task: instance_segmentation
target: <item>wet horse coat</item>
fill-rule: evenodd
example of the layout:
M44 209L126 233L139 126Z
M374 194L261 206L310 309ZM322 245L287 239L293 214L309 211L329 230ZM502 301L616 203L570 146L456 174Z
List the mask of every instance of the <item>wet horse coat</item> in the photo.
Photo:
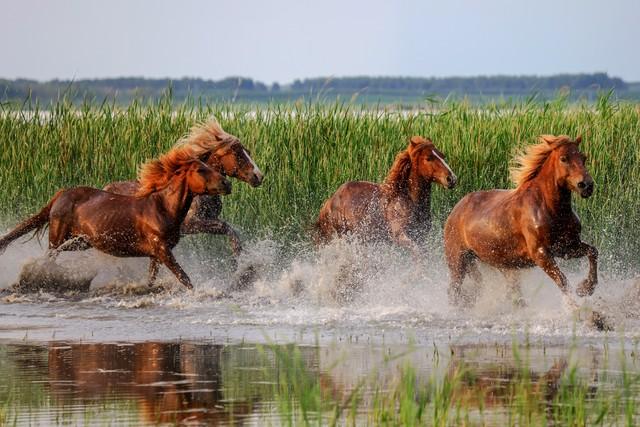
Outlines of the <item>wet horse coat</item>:
M446 222L444 232L445 253L451 276L449 295L454 304L469 303L469 298L462 294L461 286L466 274L475 270L475 261L479 260L501 270L510 281L516 302L522 303L519 285L513 270L538 266L554 281L571 304L567 279L555 262L556 257L573 258L587 256L590 263L588 278L577 288L578 295L584 296L593 294L597 281L597 250L580 239L581 224L571 205L571 191L575 192L586 198L593 194L594 182L585 167L586 157L579 150L580 136L574 141L566 136L547 136L541 136L539 144L529 147L526 153L518 158L519 166L512 169L512 177L518 188L511 190L480 191L468 194L454 207Z
M226 133L214 118L205 123L194 126L188 135L179 141L179 145L191 146L198 150L198 155L210 166L227 176L242 180L254 187L261 186L263 179L263 175L248 151L234 135ZM222 201L220 195L196 195L181 228L181 235L204 233L225 235L229 238L233 252L237 255L241 252L242 248L238 234L228 223L219 218L222 210ZM108 184L103 190L119 194L132 195L138 191L139 183L135 181L124 181Z
M316 225L319 240L325 242L333 237L353 234L364 239L389 239L412 252L414 256L419 257L419 250L415 240L420 234L429 231L431 224L430 202L431 198L431 183L436 182L446 188L453 188L456 183L456 178L444 159L444 155L437 149L431 140L418 136L410 138L409 146L397 156L385 181L381 184L362 181L353 181L343 184L322 206Z
M0 240L0 252L12 241L33 230L37 232L49 225L49 245L52 257L64 250L82 250L92 247L111 255L122 257L150 257L149 284L154 282L160 262L169 268L184 286L192 288L189 278L174 258L171 249L179 242L181 225L191 204L194 194L230 194L231 186L224 176L196 158L192 148L183 146L173 149L158 160L152 161L143 166L140 177L140 188L136 196L119 195L88 187L79 187L59 191L39 213L24 221Z

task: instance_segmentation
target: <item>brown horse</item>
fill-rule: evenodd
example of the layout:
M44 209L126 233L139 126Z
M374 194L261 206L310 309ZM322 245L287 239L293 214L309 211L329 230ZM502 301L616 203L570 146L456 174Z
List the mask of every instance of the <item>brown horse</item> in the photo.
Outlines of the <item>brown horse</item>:
M361 181L354 181L343 184L322 206L316 225L319 240L325 242L334 236L354 234L363 237L378 239L389 238L397 244L411 251L414 256L420 256L416 241L420 233L425 233L431 228L431 183L436 182L449 190L456 185L456 177L445 161L444 156L435 146L431 140L418 136L413 136L406 150L398 154L384 183L380 184Z
M539 143L528 147L525 153L517 158L518 165L510 170L517 189L481 191L468 194L456 205L446 221L444 232L445 253L451 276L449 296L453 303L469 303L469 297L462 296L461 287L465 275L470 271L479 278L475 261L478 259L501 270L510 282L516 302L522 304L519 284L513 273L516 269L538 266L555 281L568 302L575 306L570 296L566 277L557 266L554 257L573 258L587 256L590 263L588 278L577 288L577 295L582 296L592 295L597 283L597 249L580 240L581 224L571 205L571 191L577 192L583 198L591 197L594 189L594 182L585 167L586 156L579 150L581 136L573 140L566 136L545 136L540 137Z
M250 152L241 144L238 138L233 135L226 133L214 118L205 123L194 126L186 137L180 140L178 144L192 146L199 151L199 157L209 165L227 176L239 179L248 183L253 187L259 187L263 180L263 174L250 156ZM236 256L241 252L242 248L238 234L229 224L219 218L222 208L222 201L219 195L197 195L194 200L181 229L183 235L200 233L221 234L228 236L233 251ZM138 191L140 184L135 181L124 181L108 184L103 190L119 194L132 195Z
M122 257L150 257L149 284L153 284L158 271L159 263L166 265L184 286L192 288L189 278L176 261L171 250L179 241L181 225L187 214L194 196L200 194L229 194L232 186L224 176L195 157L198 153L192 146L179 146L157 159L144 164L139 175L140 189L135 196L119 195L88 187L79 187L58 191L47 205L36 215L24 221L0 240L0 253L12 241L33 230L40 231L49 225L49 245L51 257L55 257L62 250L83 250L92 247L111 255Z

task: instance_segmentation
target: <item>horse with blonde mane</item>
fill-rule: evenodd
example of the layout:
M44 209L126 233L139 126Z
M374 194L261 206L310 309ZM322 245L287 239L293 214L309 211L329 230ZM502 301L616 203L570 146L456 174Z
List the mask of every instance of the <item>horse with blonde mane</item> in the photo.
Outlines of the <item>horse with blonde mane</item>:
M353 181L343 184L322 206L316 225L319 240L324 243L335 236L354 235L368 239L388 239L409 250L415 258L420 258L419 249L416 240L420 234L428 232L431 226L431 185L435 182L446 188L450 189L455 186L457 178L447 164L443 153L439 151L431 140L418 136L412 136L407 148L398 154L384 182L380 184L362 181Z
M177 146L191 146L202 160L210 166L227 176L239 179L255 187L260 186L263 180L263 174L251 157L249 150L242 145L238 138L224 131L218 121L213 118L206 122L193 126L188 135L178 141ZM219 195L196 195L180 231L183 235L203 233L227 235L230 240L232 250L236 256L241 252L242 248L238 234L229 224L219 218L222 208L222 201ZM135 181L125 181L108 184L103 190L119 194L132 195L138 191L140 184Z
M510 283L510 290L516 304L524 304L515 270L538 266L556 283L568 304L576 306L570 295L567 279L556 263L554 257L573 258L587 256L590 264L588 276L577 288L577 294L582 297L593 293L597 284L597 249L580 239L581 224L571 205L571 192L575 192L584 198L591 197L595 183L585 167L586 156L579 150L581 136L572 141L568 136L543 135L539 139L539 143L528 147L525 152L516 158L517 165L510 170L516 188L512 190L495 190L472 192L458 202L447 219L444 230L445 254L451 276L449 296L453 304L470 303L471 297L463 295L461 287L466 274L470 272L479 280L479 272L475 263L479 260L500 270Z
M165 265L185 287L191 289L192 285L188 276L176 261L171 250L179 242L181 225L185 219L194 195L230 194L231 185L223 175L198 159L199 151L192 146L184 145L175 148L156 160L152 160L141 167L139 175L139 188L135 196L115 194L89 187L78 187L58 191L44 208L37 214L20 223L16 228L0 239L0 253L13 241L23 235L35 230L37 234L49 226L49 255L53 260L61 251L84 250L92 247L108 254L120 257L147 257L151 259L149 270L149 286L155 281L160 263Z

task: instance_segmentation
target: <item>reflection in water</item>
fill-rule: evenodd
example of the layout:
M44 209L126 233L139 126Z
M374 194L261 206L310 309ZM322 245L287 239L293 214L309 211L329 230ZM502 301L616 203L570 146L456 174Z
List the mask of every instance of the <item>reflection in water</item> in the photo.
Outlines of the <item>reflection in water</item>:
M433 349L419 348L392 362L384 361L390 354L408 350L351 345L320 347L296 346L263 347L250 345L224 345L183 342L105 343L55 343L47 345L0 345L0 373L7 381L4 386L0 385L0 397L17 408L27 407L31 413L29 420L58 420L59 412L71 408L81 412L89 408L97 412L111 404L108 416L120 422L151 423L201 423L213 425L244 424L278 416L277 394L287 376L282 373L287 368L275 352L299 355L305 373L326 398L343 402L362 379L366 378L371 386L381 390L397 378L398 367L409 362L416 370L418 379L450 378L464 371L453 398L467 406L497 411L512 403L513 387L525 375L530 380L531 391L550 404L558 388L558 383L569 363L564 350L551 351L547 349L531 354L525 368L517 363L508 347L450 347L445 357L433 353ZM590 375L598 363L596 352L586 349L572 355L572 362L584 368L583 374ZM361 404L365 413L370 402L365 391Z
M205 421L214 424L227 423L241 419L250 413L253 405L250 399L242 401L225 400L223 388L221 360L223 349L222 345L203 345L147 342L130 345L110 344L74 344L67 346L51 346L48 353L48 374L50 390L58 405L86 403L107 399L135 399L138 404L140 421L155 422Z

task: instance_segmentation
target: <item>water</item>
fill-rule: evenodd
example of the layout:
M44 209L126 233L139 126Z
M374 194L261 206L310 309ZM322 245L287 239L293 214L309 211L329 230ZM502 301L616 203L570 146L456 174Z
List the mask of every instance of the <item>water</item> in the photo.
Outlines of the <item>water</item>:
M163 341L90 343L55 341L33 344L0 344L0 373L5 381L0 386L0 397L10 401L12 415L6 421L22 424L136 424L181 423L226 425L237 424L258 425L282 422L281 400L277 398L286 370L273 354L286 349L282 346L183 340L172 342ZM510 399L510 382L522 375L522 367L515 361L510 345L451 345L439 356L432 347L412 347L405 357L388 362L384 357L407 352L408 346L399 344L371 345L356 343L352 340L324 346L296 345L303 367L323 395L342 402L366 379L361 395L359 419L365 420L377 390L385 390L393 386L399 367L409 361L416 371L418 381L453 375L455 368L463 363L473 374L473 379L464 379L455 396L473 410L483 407L485 421L490 425L500 425L507 407L514 404ZM529 364L525 369L532 383L532 393L542 394L541 398L552 402L555 388L570 364L578 364L594 395L613 396L620 382L620 359L614 356L608 362L602 349L586 348L570 351L563 347L532 346L528 350Z
M586 309L578 315L567 308L553 282L535 269L523 273L523 292L528 305L518 309L507 300L504 280L489 268L482 268L485 283L475 308L462 310L449 306L446 294L448 275L439 250L425 251L424 264L418 267L394 247L361 245L339 241L318 251L303 245L292 247L268 239L252 243L239 262L240 271L250 265L256 271L253 283L246 291L233 288L236 276L230 262L218 262L200 241L182 243L175 253L196 286L193 292L185 291L166 270L159 279L166 292L150 293L144 285L148 261L140 259L117 259L92 251L62 255L57 263L64 268L95 277L89 293L15 293L3 296L0 305L0 372L7 380L0 388L0 395L12 395L10 406L24 423L90 422L102 419L141 423L188 421L261 424L265 419L279 420L275 386L279 373L273 346L295 343L309 372L334 393L348 394L361 380L375 373L381 384L392 381L401 362L409 360L422 378L445 374L457 360L474 367L490 388L511 379L515 364L510 345L522 346L530 354L532 374L541 378L569 362L577 363L585 379L600 375L599 386L612 388L620 360L604 357L607 352L624 355L635 369L635 353L640 332L638 282L631 274L603 272L595 295L579 301ZM0 258L0 288L6 288L16 281L22 268L44 252L35 241L10 246ZM587 321L591 307L607 315L615 332L596 331ZM574 286L587 274L586 262L560 263ZM385 355L409 353L395 363L385 363ZM603 372L613 375L603 382Z

